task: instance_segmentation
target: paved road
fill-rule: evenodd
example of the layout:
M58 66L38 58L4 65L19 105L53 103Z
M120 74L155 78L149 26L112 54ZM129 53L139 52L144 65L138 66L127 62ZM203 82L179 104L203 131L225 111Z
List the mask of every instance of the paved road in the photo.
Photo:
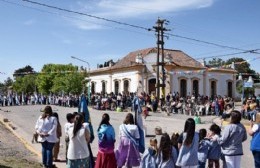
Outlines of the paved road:
M32 148L34 150L40 154L41 148L40 144L31 144L32 135L37 118L41 115L40 110L46 106L40 105L33 105L31 106L19 106L5 107L1 107L0 114L0 118L8 118L16 128L15 132L28 142L28 143ZM170 135L174 132L179 132L183 131L185 121L189 116L182 115L176 114L169 116L167 116L162 113L150 113L151 115L144 120L144 124L147 129L147 135L155 135L154 134L154 128L157 126L161 126L163 130L169 133ZM244 148L244 154L242 158L241 165L242 168L254 168L253 158L249 148L251 137L248 137L248 140L243 144ZM118 130L119 126L123 121L126 114L125 112L117 113L119 112L106 111L110 115L111 123L114 127L116 132L116 137L118 134ZM56 106L52 106L53 110L59 113L60 120L62 127L66 122L66 114L68 113L77 111L77 108L68 108ZM105 111L98 111L90 108L90 114L94 130L97 130L102 115ZM206 116L201 118L204 124L200 124L196 126L196 130L203 128L208 129L211 124L213 120L218 121L214 116ZM61 146L59 158L64 159L65 155L64 135L61 139ZM97 137L95 139L91 146L95 157L97 154L98 148ZM65 167L65 163L58 163L58 167L62 168ZM149 141L149 136L145 138L147 146ZM5 111L11 111L9 112L3 112ZM95 137L97 136L95 131Z

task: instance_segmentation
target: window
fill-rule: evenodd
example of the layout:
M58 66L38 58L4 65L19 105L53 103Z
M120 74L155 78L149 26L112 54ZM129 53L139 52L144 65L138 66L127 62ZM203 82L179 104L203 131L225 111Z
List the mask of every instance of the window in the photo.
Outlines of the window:
M180 82L180 97L186 97L187 95L187 80L185 79L181 79Z
M193 93L195 97L198 97L199 91L199 81L197 80L193 80L192 85L192 90L193 88L192 93L192 95Z
M106 92L106 82L104 81L102 81L102 93L105 94Z
M119 81L115 81L114 84L114 89L116 96L119 92Z
M227 87L228 95L227 93L228 97L232 98L233 96L233 89L232 85L233 83L231 81L227 83Z
M124 88L123 89L124 93L127 93L125 94L129 93L129 81L128 80L124 80L124 84L123 82Z
M91 85L91 93L94 94L95 94L95 82L92 82Z
M213 97L217 95L216 86L216 81L211 81L210 86L210 90L211 96L210 94L211 98L215 98Z

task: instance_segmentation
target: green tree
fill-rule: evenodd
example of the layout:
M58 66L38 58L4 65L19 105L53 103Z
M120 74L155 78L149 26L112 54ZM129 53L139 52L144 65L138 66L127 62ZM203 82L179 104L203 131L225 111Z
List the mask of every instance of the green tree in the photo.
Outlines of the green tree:
M71 64L66 65L60 64L48 64L44 65L41 71L37 77L36 82L40 93L49 94L50 92L55 93L65 92L66 93L80 93L79 90L82 90L82 86L81 82L83 81L84 77L86 74L82 73L78 73L78 67Z
M20 76L16 77L15 81L13 85L13 89L18 93L23 93L21 92L28 93L32 93L36 91L36 75L34 74L30 74L32 75Z
M220 58L213 58L212 60L208 61L207 65L210 67L219 67L223 65L225 65L225 61L224 61Z
M18 68L20 69L15 70L13 75L14 77L25 76L25 75L35 73L34 69L29 65L26 66L22 68Z

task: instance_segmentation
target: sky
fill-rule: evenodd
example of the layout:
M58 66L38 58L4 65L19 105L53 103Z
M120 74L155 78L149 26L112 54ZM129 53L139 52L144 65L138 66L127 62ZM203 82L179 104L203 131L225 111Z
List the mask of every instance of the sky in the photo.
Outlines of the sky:
M230 47L230 48L211 45L192 40L189 40L174 36L165 37L165 48L172 49L181 50L195 59L203 58L207 58L206 61L210 60L212 56L226 60L233 57L237 57L244 58L256 72L260 72L260 54L257 53L246 53L228 56L220 57L219 56L257 49L260 53L260 0L161 0L54 0L33 0L33 1L81 13L87 14L89 16L76 14L40 6L21 0L0 0L0 82L4 82L8 77L11 77L15 70L30 65L36 72L41 71L44 64L52 63L57 64L70 64L88 67L86 63L71 58L71 56L79 58L88 62L91 69L96 69L97 65L105 62L111 59L115 61L125 56L130 52L145 48L156 47L156 37L154 31L148 31L142 28L151 28L155 25L158 18L169 20L169 24L165 26L170 34L204 41ZM119 25L115 22L125 23ZM138 28L129 25L142 27ZM111 20L116 22L106 21Z

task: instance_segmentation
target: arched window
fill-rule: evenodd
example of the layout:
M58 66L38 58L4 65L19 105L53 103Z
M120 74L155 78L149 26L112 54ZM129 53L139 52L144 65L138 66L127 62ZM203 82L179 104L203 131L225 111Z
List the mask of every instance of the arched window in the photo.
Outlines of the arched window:
M233 85L232 87L233 84L230 80L227 84L227 88L228 94L227 93L228 97L232 98L233 96Z
M187 95L187 80L185 79L181 79L180 82L180 97L186 97Z
M211 95L210 93L211 98L215 98L213 97L217 95L217 82L214 80L210 82L210 91Z
M102 81L102 93L105 94L106 92L106 82L104 81Z
M124 80L123 87L124 87L123 90L125 94L128 94L129 92L129 80Z
M116 96L119 92L119 81L115 81L114 84L114 89Z
M94 94L95 94L95 89L96 91L95 86L95 82L91 82L91 93Z
M193 88L192 93L192 95L193 93L195 97L198 97L199 91L199 80L193 80L192 85L192 90Z

